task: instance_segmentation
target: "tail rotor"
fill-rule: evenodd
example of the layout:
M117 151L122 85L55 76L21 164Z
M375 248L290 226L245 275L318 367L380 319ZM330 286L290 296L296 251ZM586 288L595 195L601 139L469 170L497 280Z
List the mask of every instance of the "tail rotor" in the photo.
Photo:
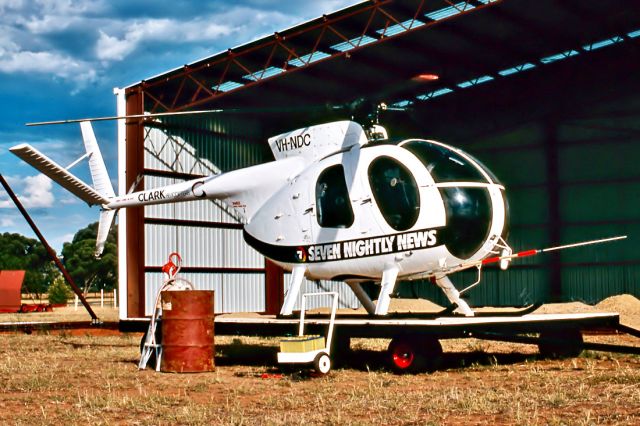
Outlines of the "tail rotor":
M28 144L21 144L13 147L9 150L23 160L85 202L90 205L99 205L103 206L100 216L95 255L99 257L102 253L107 237L115 216L116 210L105 208L111 199L115 197L115 192L109 176L92 127L90 121L82 121L80 125L86 152L83 156L65 168L55 162ZM93 188L69 172L70 168L87 157L93 183Z

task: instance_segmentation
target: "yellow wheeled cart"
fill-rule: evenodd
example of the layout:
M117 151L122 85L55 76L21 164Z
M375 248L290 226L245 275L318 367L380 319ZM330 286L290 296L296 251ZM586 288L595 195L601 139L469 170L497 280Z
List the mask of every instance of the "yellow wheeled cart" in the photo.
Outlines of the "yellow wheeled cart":
M300 318L299 332L298 336L291 337L281 340L280 345L280 351L277 355L279 364L313 364L314 369L321 374L327 374L331 368L330 350L334 327L338 300L338 292L305 293L302 298L302 304ZM332 302L331 315L326 340L324 336L304 334L304 323L306 307L306 301L308 297L326 296L328 295L332 296Z

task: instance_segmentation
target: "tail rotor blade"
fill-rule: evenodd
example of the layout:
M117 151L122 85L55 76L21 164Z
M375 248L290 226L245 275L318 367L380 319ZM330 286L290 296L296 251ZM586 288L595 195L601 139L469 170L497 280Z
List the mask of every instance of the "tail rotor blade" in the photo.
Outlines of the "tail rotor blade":
M85 149L89 157L88 161L95 190L103 196L107 198L111 198L115 196L115 193L108 174L103 158L99 149L93 129L89 121L84 121L80 123Z

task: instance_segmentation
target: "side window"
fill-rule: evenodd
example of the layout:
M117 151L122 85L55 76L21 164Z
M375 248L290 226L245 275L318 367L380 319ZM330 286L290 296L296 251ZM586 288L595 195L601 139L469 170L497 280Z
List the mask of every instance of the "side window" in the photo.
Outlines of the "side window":
M420 204L419 191L416 183L409 170L397 161L389 157L380 157L371 162L368 171L370 184L376 201L384 218L393 229L401 231L411 228L416 222L419 215Z
M348 228L354 223L354 217L345 180L344 170L342 165L335 165L324 170L320 175L316 184L315 195L316 195L317 217L318 223L321 227L338 228Z

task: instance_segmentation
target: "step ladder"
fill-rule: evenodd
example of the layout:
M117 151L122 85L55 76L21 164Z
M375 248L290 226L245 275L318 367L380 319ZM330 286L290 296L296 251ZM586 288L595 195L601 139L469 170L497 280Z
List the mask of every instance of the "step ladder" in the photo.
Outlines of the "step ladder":
M150 322L145 341L143 345L141 356L138 367L139 371L146 369L148 363L152 356L155 355L155 371L160 371L162 352L162 345L156 341L157 318L161 313L161 308L159 305L159 296L156 302L155 310Z
M160 371L162 352L162 344L156 341L156 332L159 319L162 313L161 298L161 292L166 291L193 290L194 288L190 281L176 277L181 267L182 260L179 254L174 252L170 254L168 263L163 266L162 270L168 277L159 290L156 297L154 311L146 334L146 338L141 351L141 357L138 366L139 370L145 370L152 355L155 355L155 370Z

